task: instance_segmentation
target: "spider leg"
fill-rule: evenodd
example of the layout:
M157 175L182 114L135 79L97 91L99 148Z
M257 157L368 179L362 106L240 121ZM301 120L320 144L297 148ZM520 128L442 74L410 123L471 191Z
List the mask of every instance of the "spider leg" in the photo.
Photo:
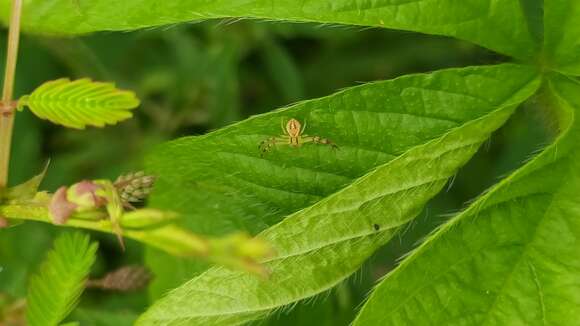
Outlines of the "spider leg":
M289 145L289 141L288 136L282 136L278 137L270 137L264 140L258 145L258 150L259 148L260 152L261 157L272 150L275 146L280 145Z
M332 149L338 149L338 146L333 142L329 139L320 137L321 136L310 136L304 135L302 138L302 143L311 143L318 144L327 145L331 146Z
M270 137L264 140L259 143L258 148L262 152L270 151L271 147L275 146L277 140L276 137Z
M282 118L281 121L281 128L283 132L283 135L287 135L287 131L285 127L286 123L284 120L284 118Z

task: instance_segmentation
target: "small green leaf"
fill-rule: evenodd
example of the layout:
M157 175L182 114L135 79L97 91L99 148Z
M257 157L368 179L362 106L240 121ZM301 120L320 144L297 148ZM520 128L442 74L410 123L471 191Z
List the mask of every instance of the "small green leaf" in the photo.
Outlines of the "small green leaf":
M32 277L27 296L27 309L26 313L28 324L32 326L47 326L58 325L75 307L82 292L91 267L96 258L97 244L90 242L89 236L79 233L61 235L54 243L54 247L48 254L47 258L40 268L40 272Z
M580 123L577 118L580 113L580 83L561 77L552 77L547 84L550 103L557 111L562 132L556 141L531 161L501 182L462 213L456 216L429 238L394 271L387 276L373 293L353 325L578 325L580 308L580 207Z
M48 162L45 167L41 173L35 176L29 180L23 183L13 187L7 189L2 193L0 193L0 201L4 200L12 202L17 201L22 201L32 199L36 194L40 185L44 178L48 167Z
M18 108L22 109L25 105L38 117L70 128L83 129L87 126L103 127L108 124L112 125L132 117L131 110L139 106L139 101L135 94L130 91L117 89L113 83L101 82L95 82L86 78L73 81L65 78L44 83L29 95L23 96L18 102Z

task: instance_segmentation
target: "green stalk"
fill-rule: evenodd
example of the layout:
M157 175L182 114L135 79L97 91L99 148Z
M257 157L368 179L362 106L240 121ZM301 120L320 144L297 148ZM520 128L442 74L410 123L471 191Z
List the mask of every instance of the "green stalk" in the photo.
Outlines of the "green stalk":
M124 230L123 235L127 237L141 242L157 248L177 256L196 256L203 257L208 255L208 244L206 240L196 235L172 225L149 230ZM33 205L9 204L7 205L0 205L0 215L10 219L42 222L52 224L53 222L45 205ZM114 234L114 230L110 220L108 219L89 220L76 218L72 218L67 221L66 226L70 227L87 229Z
M22 4L22 0L12 0L12 4L8 39L6 65L3 88L1 107L3 112L0 116L0 189L5 188L8 182L8 174L14 117L12 101L19 42L20 26Z
M264 252L264 257L260 256L262 251L270 248L264 243L252 243L252 239L220 238L207 238L191 232L175 225L170 224L154 228L136 229L123 228L123 236L140 242L168 253L175 256L188 257L198 257L214 263L227 266L236 269L241 269L262 276L266 276L267 272L257 260L270 256ZM24 204L9 204L0 206L0 216L16 221L35 221L53 224L52 220L46 205ZM109 219L84 219L79 216L72 216L64 226L91 230L113 234L116 234L114 226ZM247 244L257 252L260 257L256 257L256 253L236 252L233 247L238 246L243 246Z

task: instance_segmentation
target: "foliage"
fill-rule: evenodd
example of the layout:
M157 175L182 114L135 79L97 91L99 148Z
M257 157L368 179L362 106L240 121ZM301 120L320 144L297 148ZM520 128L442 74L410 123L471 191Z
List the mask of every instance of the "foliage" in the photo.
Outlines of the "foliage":
M153 6L144 5L139 1L134 0L117 3L107 0L92 1L91 4L66 0L58 0L44 3L45 10L30 10L25 18L24 28L34 32L62 34L73 34L109 30L128 30L195 20L218 18L243 17L265 19L355 25L391 28L458 37L519 58L532 58L536 47L527 27L528 13L522 11L519 3L515 1L503 1L493 6L486 0L473 0L466 4L448 0L441 0L424 4L403 2L394 4L389 0L383 0L371 3L346 0L330 1L324 0L308 1L308 3L290 3L278 0L272 1L261 0L257 1L225 0L208 2L199 0L191 1L179 1ZM34 0L26 4L30 9L40 5L42 0ZM55 18L46 14L51 11L63 13Z
M95 255L98 247L97 243L91 243L89 236L78 233L70 234L66 233L55 240L53 249L48 254L38 273L31 280L27 296L27 321L29 325L58 325L75 307L84 288L91 267L96 259Z
M578 144L580 126L576 117L580 108L580 83L555 75L549 78L546 97L552 106L561 108L559 119L563 130L557 140L536 157L472 204L469 209L456 216L426 241L395 270L386 277L372 294L354 325L368 325L401 324L410 318L419 324L442 323L458 320L475 325L491 322L508 325L523 324L568 324L576 319L580 300L578 284L569 283L580 275L580 266L576 258L580 249L576 235L580 233L580 226L576 214L580 202L576 195L580 186L577 172L579 167ZM445 299L445 309L423 309L422 306L439 306ZM515 302L510 298L522 298Z
M258 259L271 275L266 279L222 267L211 267L147 249L145 261L158 277L150 289L151 305L137 320L137 324L168 324L233 325L265 318L275 311L299 304L289 319L319 322L320 315L301 317L324 312L336 298L351 298L339 290L351 288L346 281L376 252L384 258L386 244L396 236L406 240L413 237L406 231L418 222L427 238L395 268L392 257L411 248L407 245L383 261L369 263L375 274L360 272L368 281L386 273L354 320L355 325L500 324L573 324L580 308L578 238L577 126L580 29L580 4L573 0L495 1L356 1L344 0L278 1L108 1L32 0L25 3L23 29L30 33L73 35L102 31L130 30L215 18L276 20L397 29L460 39L494 51L467 63L515 62L444 70L449 65L468 65L452 57L468 44L402 32L400 38L437 40L442 46L440 61L410 71L433 71L347 88L332 95L302 102L222 127L233 120L305 98L313 98L352 84L360 70L376 71L362 80L385 79L407 72L382 69L439 53L421 42L398 54L402 43L382 38L366 40L367 35L387 35L387 31L363 31L340 40L338 28L326 33L302 26L244 23L215 32L205 26L139 33L137 39L91 36L86 43L110 42L108 57L129 53L127 59L106 72L75 41L65 41L73 50L51 44L52 52L68 59L69 69L138 79L133 84L142 98L144 115L130 134L139 135L116 149L124 157L126 145L138 138L140 159L147 148L146 171L159 179L148 205L160 212L174 211L180 214L179 227L164 225L152 233L130 229L124 234L172 253L183 250L179 236L191 232L220 236L241 230L257 235L255 241L272 245L276 254ZM498 155L475 153L498 130L516 130L512 124L522 113L520 104L542 110L538 123L558 131L554 142L521 167L519 162L529 153L513 144ZM337 150L319 143L296 148L280 144L265 155L257 149L261 141L284 134L279 126L293 117L305 125L304 133L330 139L339 146ZM435 230L420 219L428 202L457 210L461 202L476 195L495 176L512 168L519 168ZM227 262L229 253L253 249L248 238L233 236L212 244ZM77 128L110 120L90 115L54 120ZM302 301L338 287L331 299L308 310ZM539 128L527 120L522 128L529 149L540 142L529 140ZM38 214L38 210L20 210L3 206L0 211L12 219L19 214ZM150 144L185 133L204 133L167 142L150 151ZM276 85L278 98L262 87L263 102L254 103L261 85ZM325 315L329 324L347 321L339 310ZM40 115L80 107L75 104L55 110L49 105L40 107ZM67 171L72 155L55 164L58 171ZM341 307L353 314L361 295ZM376 46L376 57L351 50ZM79 145L96 137L69 134ZM309 51L284 51L304 39L316 41L295 46ZM122 138L112 132L102 149ZM142 48L163 48L150 58ZM436 195L456 178L460 180L446 193ZM474 156L477 160L464 172L458 171ZM145 307L143 302L129 315L131 320ZM0 12L7 13L8 0L1 0ZM243 74L256 61L266 62L261 66ZM268 70L269 79L260 82L258 74ZM481 166L503 167L489 173ZM103 163L112 153L101 151ZM110 320L126 317L112 312ZM169 43L176 52L164 52ZM129 222L140 227L139 218Z
M120 121L128 119L132 116L130 110L135 108L139 105L139 101L133 92L118 90L113 83L93 82L86 78L73 81L65 78L44 83L29 95L22 97L18 102L18 107L21 109L27 105L33 113L42 119L46 119L56 124L60 124L71 128L84 129L87 125L101 127L107 124L114 124Z
M48 167L48 163L42 172L25 182L16 186L9 188L4 191L0 190L0 199L6 201L18 201L29 200L34 198L39 189L40 185L46 174Z
M238 324L268 313L270 309L299 300L328 289L353 273L368 256L392 237L399 228L418 215L426 201L435 195L498 126L505 122L515 107L534 92L538 85L534 71L512 66L443 71L430 75L406 76L393 81L357 87L321 100L311 101L236 125L198 139L185 139L177 142L158 158L186 156L183 147L215 157L225 167L230 161L245 172L219 180L206 167L201 175L195 165L183 166L177 158L168 167L162 158L160 166L178 174L191 176L194 180L182 180L191 184L196 181L202 187L194 193L203 193L205 200L212 195L211 189L219 189L232 197L245 199L244 193L254 193L248 200L257 200L281 208L287 202L286 212L299 210L258 236L274 246L278 256L265 262L273 273L267 281L254 280L246 274L214 269L187 283L156 304L139 321L144 324L196 323L201 324ZM284 116L300 117L302 112L312 129L333 132L330 136L341 146L340 152L333 153L332 149L313 146L304 149L298 158L293 148L278 149L279 155L261 159L254 146L264 134L275 132L276 122ZM387 130L396 126L407 133L403 135L386 135L377 140L373 128ZM313 193L324 193L321 185L331 186L337 184L323 200L307 198ZM442 102L427 106L412 100L418 96L438 99ZM510 83L494 80L507 69L514 80ZM173 201L182 184L176 184L177 189L163 188L163 194L171 196ZM330 182L345 175L357 180ZM450 83L452 88L441 82L454 80L467 82ZM484 100L473 94L489 92ZM219 165L206 163L200 158L202 167ZM232 145L221 145L215 150L210 149L214 143ZM376 166L364 167L366 162L375 162ZM193 202L198 212L204 207ZM385 144L392 144L399 148L386 148ZM254 209L255 204L239 204ZM399 139L412 140L407 145ZM159 171L159 175L168 175L167 171ZM385 106L391 100L394 104Z

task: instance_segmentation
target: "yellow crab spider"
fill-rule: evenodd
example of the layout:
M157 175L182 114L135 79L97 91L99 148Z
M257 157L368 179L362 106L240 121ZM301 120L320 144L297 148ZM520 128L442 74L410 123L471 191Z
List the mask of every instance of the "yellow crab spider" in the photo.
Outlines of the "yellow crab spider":
M292 118L287 122L285 126L282 120L281 125L284 135L276 137L271 137L261 142L258 147L262 155L268 152L277 145L288 145L292 147L301 147L303 144L310 143L328 145L335 149L339 148L333 142L328 139L317 136L309 136L304 134L306 122L303 127L298 120Z

